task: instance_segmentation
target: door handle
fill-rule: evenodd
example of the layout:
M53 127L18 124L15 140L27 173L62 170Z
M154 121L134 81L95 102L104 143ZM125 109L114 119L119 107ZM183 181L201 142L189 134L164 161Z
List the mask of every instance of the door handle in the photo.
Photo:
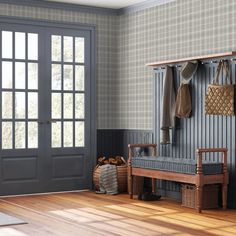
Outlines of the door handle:
M38 120L38 122L37 120L38 124L43 125L44 123L49 124L58 122L56 120L50 119L52 120L48 120L44 122L45 121Z
M58 121L52 119L50 121L49 119L46 123L48 124L55 123Z

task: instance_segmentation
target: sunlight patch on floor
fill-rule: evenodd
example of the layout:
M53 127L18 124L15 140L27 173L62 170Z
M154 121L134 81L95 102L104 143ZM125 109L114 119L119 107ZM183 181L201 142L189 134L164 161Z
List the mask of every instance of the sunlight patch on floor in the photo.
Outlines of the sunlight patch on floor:
M7 227L8 228L3 227L5 228L0 228L0 235L3 236L31 236L28 234L26 234L19 231L15 229Z
M124 221L130 226L136 226L134 227L140 230L142 229L143 230L146 232L151 232L147 235L156 235L154 234L158 232L162 233L165 232L165 234L175 235L176 233L180 233L180 231L166 227L158 225L159 224L154 224L143 221L131 219L125 219Z
M188 228L198 230L204 230L205 228L205 227L200 225L191 223L187 223L180 219L176 219L171 217L172 216L153 216L149 218L153 219L166 223Z
M113 220L117 220L124 219L122 218L124 217L109 213L108 213L104 211L100 211L95 209L89 208L81 208L77 209L69 209L63 210L49 211L49 213L54 215L59 216L65 219L71 220L75 222L82 223L86 223L97 222L101 221L101 222Z
M139 202L137 203L132 203L132 205L143 207L145 208L155 210L160 212L155 212L159 214L164 213L174 213L179 212L178 210L168 209L166 206L165 208L160 206L148 204L146 203Z
M94 215L93 213L89 213L81 210L82 209L70 209L66 210L67 212L72 213L77 216L87 218L94 221L94 220L99 221L103 221L107 219L106 217L102 216Z
M229 232L231 231L230 227L229 229L225 228L221 228L217 229L216 228L212 229L208 229L207 231L207 228L204 232L215 235L222 236L235 236L235 230L234 228L234 232Z
M153 216L149 218L154 219L160 222L168 223L171 229L171 225L174 225L183 227L183 231L190 230L198 230L206 232L217 235L228 235L235 235L236 228L236 224L227 221L210 218L200 214L182 213L176 213L178 214L174 214L163 216Z
M97 229L101 230L103 233L103 231L108 232L110 232L110 235L115 234L121 235L124 236L136 236L141 235L136 233L138 232L133 232L128 229L123 229L119 227L119 222L116 222L117 225L115 226L111 226L113 225L106 224L106 226L104 226L104 222L97 222L89 224Z
M90 213L92 213L94 215L105 217L109 219L115 219L117 220L125 218L123 216L119 216L119 215L104 211L93 208L80 208L80 210Z
M140 210L131 209L121 205L107 205L106 208L112 209L117 211L130 214L138 216L150 216L151 214L139 211Z
M220 227L230 227L235 226L235 223L232 223L228 221L221 220L208 217L204 216L204 214L199 214L183 213L179 213L172 216L169 216L176 219L180 219L186 222L189 222L198 224L204 226L211 227L215 227L216 225Z
M75 222L82 223L91 222L92 220L88 218L83 216L79 216L75 214L68 212L65 210L58 210L56 211L50 211L52 212L49 212L53 214L69 220L71 220Z
M113 220L114 221L110 221L106 222L108 224L112 226L122 230L127 231L127 229L128 229L130 233L135 233L137 235L145 235L149 236L153 235L153 236L157 234L157 233L161 231L154 230L156 231L151 230L153 229L151 228L147 229L147 228L140 227L140 226L142 223L140 220L138 225L131 224L127 221L130 219L125 219L123 220L118 222Z
M168 215L167 217L175 220L179 220L183 223L181 224L193 224L202 227L212 228L216 226L224 227L231 226L236 226L234 225L236 224L221 220L213 219L212 218L203 216L202 214L200 215L188 213L176 213L178 214Z

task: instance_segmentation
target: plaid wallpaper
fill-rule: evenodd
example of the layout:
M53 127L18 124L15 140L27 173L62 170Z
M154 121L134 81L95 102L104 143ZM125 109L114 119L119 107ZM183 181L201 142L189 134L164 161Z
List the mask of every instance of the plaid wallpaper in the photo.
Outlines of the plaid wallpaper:
M177 0L177 1L140 11L118 16L96 14L35 7L19 6L8 4L0 4L0 15L35 18L69 22L74 22L92 24L97 26L97 98L98 128L103 129L152 129L153 107L153 84L154 74L151 68L145 67L146 63L162 60L178 58L213 53L236 50L236 0Z
M119 109L114 116L116 126L113 128L146 129L152 129L153 105L153 88L154 74L151 68L144 67L146 63L162 60L179 58L236 50L236 0L177 0L177 1L145 10L120 16L119 21L118 48L118 88L119 93L117 106Z
M0 16L8 16L29 18L49 20L89 24L96 25L97 29L97 102L97 106L98 128L113 128L113 121L111 118L112 110L114 109L116 101L114 98L114 89L117 73L117 27L118 25L117 16L111 15L87 13L83 13L74 11L68 11L53 9L35 7L21 6L9 4L0 4Z

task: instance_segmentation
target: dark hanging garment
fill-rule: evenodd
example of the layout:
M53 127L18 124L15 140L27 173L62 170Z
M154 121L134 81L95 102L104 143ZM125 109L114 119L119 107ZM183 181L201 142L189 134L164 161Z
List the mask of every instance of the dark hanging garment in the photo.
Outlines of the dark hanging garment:
M175 95L173 77L173 72L171 67L167 66L166 65L166 69L163 84L163 95L162 100L161 127L161 138L160 143L162 144L166 144L173 143L173 135L175 124L175 112L174 114L175 108Z
M176 101L175 110L175 116L179 118L187 118L190 116L192 108L191 99L189 84L184 84L182 83L178 89Z

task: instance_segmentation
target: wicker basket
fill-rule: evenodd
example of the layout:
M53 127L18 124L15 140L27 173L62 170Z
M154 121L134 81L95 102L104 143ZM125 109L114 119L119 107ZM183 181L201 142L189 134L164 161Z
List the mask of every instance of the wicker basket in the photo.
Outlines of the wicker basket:
M123 165L119 166L115 166L117 167L117 174L118 188L118 193L127 192L127 165L125 164ZM97 165L94 169L93 174L93 181L95 190L99 190L99 182L101 171L101 166Z
M218 195L219 189L218 185L213 184L211 185L205 185L203 188L203 200L202 205L203 203L203 209L207 209L218 208ZM185 185L182 185L182 206L193 208L196 208L196 186L187 184L183 184Z

